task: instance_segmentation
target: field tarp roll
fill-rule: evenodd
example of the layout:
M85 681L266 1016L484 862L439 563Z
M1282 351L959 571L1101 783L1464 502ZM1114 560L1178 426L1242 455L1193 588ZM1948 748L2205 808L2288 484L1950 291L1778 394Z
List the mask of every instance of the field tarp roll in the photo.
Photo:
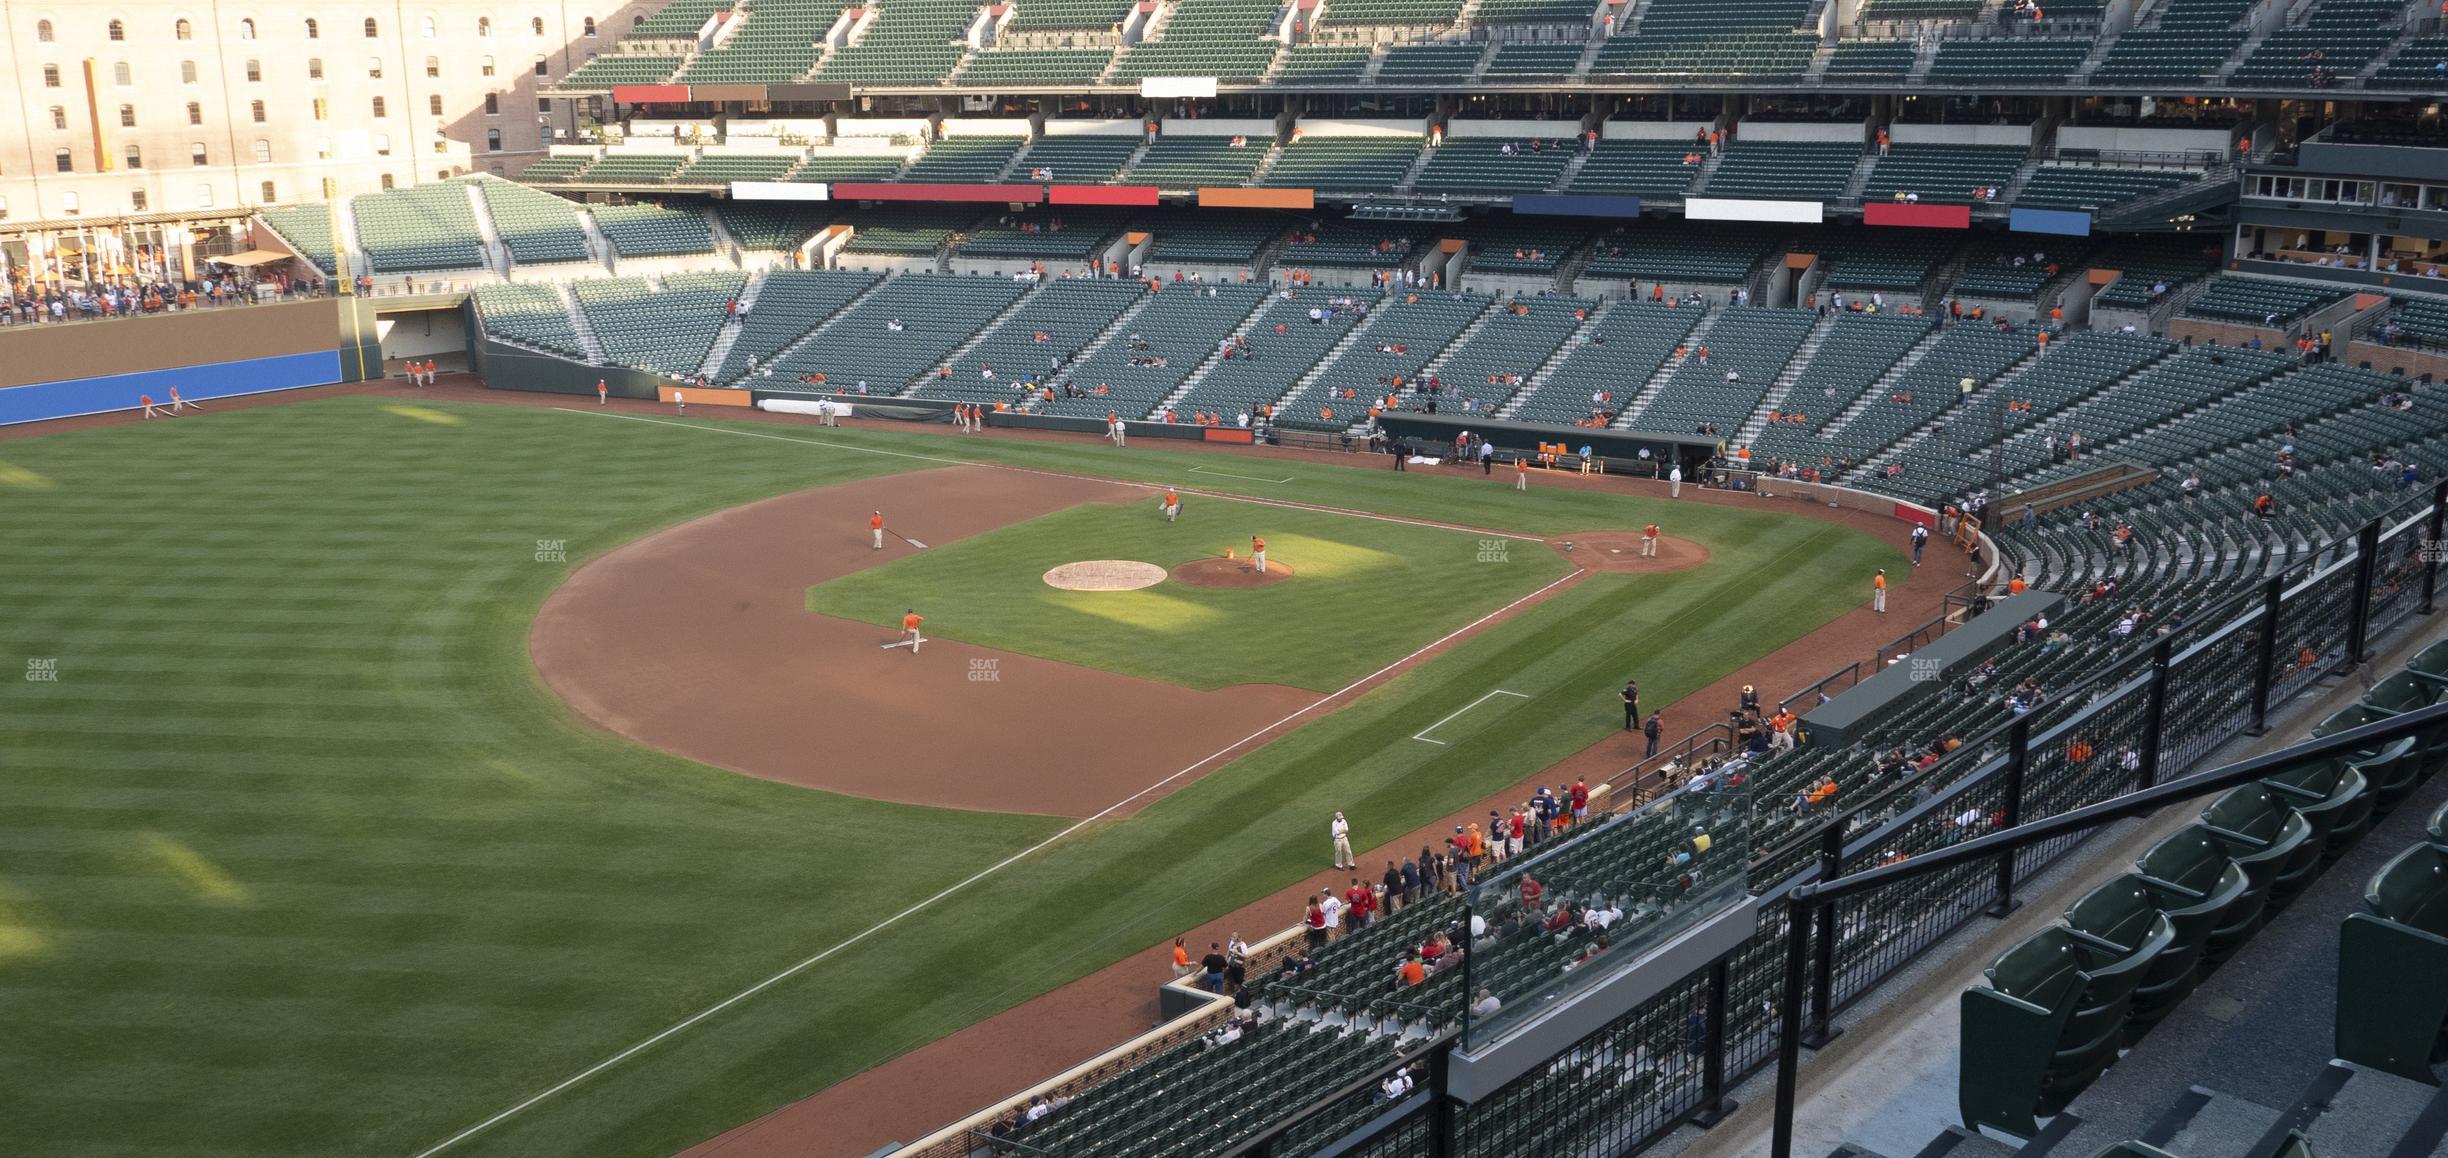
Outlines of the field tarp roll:
M919 422L949 421L948 406L894 401L880 401L870 398L846 397L832 399L837 416ZM755 403L758 409L770 412L815 416L821 413L819 406L823 399L804 395L781 396L758 391Z

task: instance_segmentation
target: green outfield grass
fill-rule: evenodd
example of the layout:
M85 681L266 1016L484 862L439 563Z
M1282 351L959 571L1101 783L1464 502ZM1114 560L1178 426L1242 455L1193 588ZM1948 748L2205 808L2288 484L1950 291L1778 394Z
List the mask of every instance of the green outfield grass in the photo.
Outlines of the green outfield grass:
M1188 502L1181 521L1167 523L1154 500L1127 506L1088 503L817 584L808 595L811 610L893 627L912 605L925 612L928 632L954 639L1199 688L1263 682L1331 692L1570 571L1570 564L1541 545L1410 524L1225 499ZM1291 567L1294 578L1264 587L1222 589L1171 581L1132 592L1085 592L1054 589L1041 580L1052 566L1087 559L1126 559L1172 566L1235 549L1245 561L1252 535L1265 536L1272 565Z
M769 495L962 457L1162 483L1228 458L1163 451L660 420L351 397L0 443L0 791L0 1152L122 1155L415 1154L1059 831L1068 821L868 803L737 776L637 748L583 727L536 682L524 646L533 611L573 565L656 528ZM1086 828L464 1142L452 1154L663 1155L1282 887L1323 863L1325 813L1347 810L1363 845L1426 822L1601 738L1614 726L1611 689L1635 672L1660 706L1854 605L1869 567L1905 573L1896 552L1852 532L1767 512L1552 490L1520 495L1476 479L1270 462L1271 483L1196 476L1202 485L1536 534L1635 525L1654 516L1713 551L1711 567L1657 576L1595 576L1124 820ZM1408 738L1494 687L1519 692L1439 728L1443 748Z

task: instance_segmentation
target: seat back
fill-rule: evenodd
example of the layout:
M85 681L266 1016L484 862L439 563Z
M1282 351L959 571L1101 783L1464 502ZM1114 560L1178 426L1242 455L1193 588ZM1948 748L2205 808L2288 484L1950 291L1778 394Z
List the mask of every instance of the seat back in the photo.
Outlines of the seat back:
M2435 936L2448 937L2448 852L2426 843L2413 845L2389 860L2374 876L2365 889L2365 904L2376 915Z
M2448 694L2448 683L2409 671L2401 671L2376 683L2362 699L2362 705L2393 714L2401 714L2437 703Z
M2113 949L2118 954L2128 953L2148 935L2161 912L2141 877L2134 874L2123 874L2102 884L2067 908L2064 913L2065 924L2086 942L2096 947Z

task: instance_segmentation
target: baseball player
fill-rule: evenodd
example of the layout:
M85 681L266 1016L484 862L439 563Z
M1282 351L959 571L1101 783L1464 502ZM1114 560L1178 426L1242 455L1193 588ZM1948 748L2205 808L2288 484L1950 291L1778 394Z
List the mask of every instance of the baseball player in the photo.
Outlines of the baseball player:
M1176 522L1180 508L1180 501L1177 492L1169 486L1163 497L1163 509L1167 522Z
M1873 595L1874 612L1882 614L1886 611L1887 587L1886 573L1883 569L1879 569L1874 576L1873 585Z
M1349 841L1349 826L1343 814L1337 810L1330 827L1334 850L1336 869L1356 868L1356 859Z
M675 390L673 393L674 400L678 408L677 413L681 416L685 416L685 395L683 391Z
M872 513L870 521L870 525L873 541L873 549L881 550L884 545L884 521L879 510Z
M1654 522L1644 528L1642 542L1641 556L1649 558L1657 557L1660 529Z
M608 384L606 380L599 378L597 385L597 390L599 398L599 406L608 405Z
M1527 456L1517 456L1514 462L1516 474L1516 491L1527 491Z
M1670 484L1670 498L1679 498L1681 488L1683 480L1683 475L1679 462L1670 468L1668 477Z
M1126 444L1125 426L1116 413L1109 411L1108 417L1109 429L1109 436L1118 449Z
M1252 545L1253 570L1262 574L1266 571L1266 547L1265 540L1258 536L1253 536Z
M902 621L905 640L908 644L914 656L924 640L919 628L924 618L912 608L906 611Z

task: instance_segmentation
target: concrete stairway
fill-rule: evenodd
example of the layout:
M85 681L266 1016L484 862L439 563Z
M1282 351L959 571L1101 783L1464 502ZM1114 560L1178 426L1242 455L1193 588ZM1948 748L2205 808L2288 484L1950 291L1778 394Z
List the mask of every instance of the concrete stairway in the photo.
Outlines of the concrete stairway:
M1724 315L1721 311L1707 316L1684 340L1681 354L1669 357L1640 387L1611 425L1618 429L1630 428L1634 422L1660 394L1673 375L1700 346L1705 345L1714 326Z
M913 381L896 385L892 392L898 396L910 396L924 383L933 379L947 367L956 370L962 359L1041 293L1046 282L1039 282L1015 297L1013 301L977 329L975 333L944 358L931 366Z
M552 282L551 286L568 314L583 351L590 362L603 362L606 356L595 331L584 310L580 307L570 286L563 282Z
M738 340L744 327L744 320L751 311L766 281L764 273L755 273L750 275L740 297L741 311L728 317L709 348L707 356L701 365L699 373L710 378L714 375Z

